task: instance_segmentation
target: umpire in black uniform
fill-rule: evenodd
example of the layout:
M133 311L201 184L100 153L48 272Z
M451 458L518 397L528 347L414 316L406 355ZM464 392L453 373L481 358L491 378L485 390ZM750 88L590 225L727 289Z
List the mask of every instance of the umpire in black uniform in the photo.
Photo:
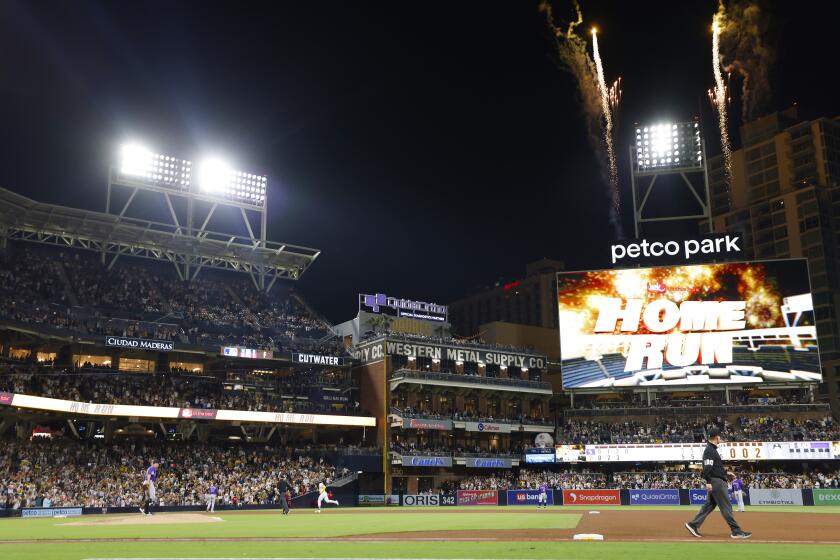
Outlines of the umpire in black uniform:
M289 506L287 498L288 484L285 478L281 477L277 485L277 490L279 494L280 500L280 504L283 509L283 514L286 515L289 513Z
M743 531L734 519L732 507L728 491L727 476L734 478L734 474L726 472L723 467L722 460L717 448L721 441L719 428L712 427L707 430L707 445L703 455L703 476L706 481L707 499L694 519L684 525L693 536L700 538L699 528L708 516L717 506L730 528L732 539L750 539L751 533Z

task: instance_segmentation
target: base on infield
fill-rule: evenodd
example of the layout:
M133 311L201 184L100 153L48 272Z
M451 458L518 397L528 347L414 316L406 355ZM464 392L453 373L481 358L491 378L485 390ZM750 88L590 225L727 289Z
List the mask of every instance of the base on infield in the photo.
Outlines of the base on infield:
M601 534L589 533L583 533L581 534L576 534L573 536L573 540L580 541L603 541L605 537Z

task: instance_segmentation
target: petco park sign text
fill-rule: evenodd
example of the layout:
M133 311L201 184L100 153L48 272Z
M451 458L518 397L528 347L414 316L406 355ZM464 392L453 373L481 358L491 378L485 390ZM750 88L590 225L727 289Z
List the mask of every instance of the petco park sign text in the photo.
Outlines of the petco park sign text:
M742 255L740 235L728 235L710 236L697 239L683 239L679 240L667 239L650 241L644 238L639 241L611 244L611 263L615 265L621 261L629 260L634 264L644 263L649 265L655 262L674 261L680 258L686 261L696 261L723 258L731 259Z

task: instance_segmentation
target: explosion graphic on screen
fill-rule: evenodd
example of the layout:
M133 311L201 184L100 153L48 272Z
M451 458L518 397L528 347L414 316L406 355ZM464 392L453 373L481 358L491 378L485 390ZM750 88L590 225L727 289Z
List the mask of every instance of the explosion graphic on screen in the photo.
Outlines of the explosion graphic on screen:
M561 287L559 306L561 316L561 335L581 335L593 332L597 317L599 298L643 299L647 302L664 298L678 303L688 300L717 301L740 299L746 302L746 320L750 328L769 328L783 326L779 305L781 298L773 281L767 281L763 264L711 264L679 267L597 271L585 273L580 281L573 281ZM643 325L637 333L648 332Z
M725 382L732 383L820 379L820 374L813 306L804 263L771 261L763 263L733 263L567 273L558 274L559 325L564 386L572 387Z

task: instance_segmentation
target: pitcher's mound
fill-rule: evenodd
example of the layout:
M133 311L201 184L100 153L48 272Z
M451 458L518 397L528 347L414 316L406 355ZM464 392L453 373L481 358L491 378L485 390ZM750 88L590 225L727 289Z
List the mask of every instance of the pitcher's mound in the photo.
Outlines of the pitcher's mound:
M219 517L194 513L161 513L148 516L138 513L137 514L113 515L91 517L84 521L78 521L62 524L69 526L106 526L129 525L185 524L208 523L222 522L223 520Z

